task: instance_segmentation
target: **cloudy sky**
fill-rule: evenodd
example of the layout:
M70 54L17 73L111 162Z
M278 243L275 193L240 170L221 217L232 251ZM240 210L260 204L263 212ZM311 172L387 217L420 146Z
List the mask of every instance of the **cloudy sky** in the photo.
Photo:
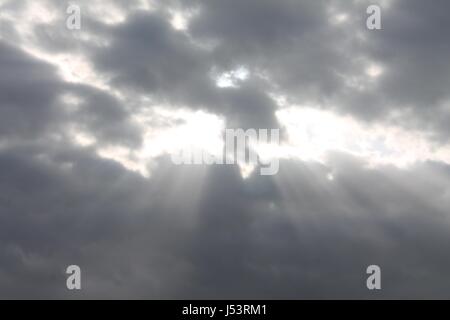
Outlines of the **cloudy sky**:
M211 298L450 298L450 2L417 0L204 0L108 0L102 1L0 0L0 298ZM224 128L280 128L280 144L270 150L270 157L281 162L278 174L266 177L246 165L174 165L170 155L190 143L212 152L220 143ZM82 267L82 291L67 291L65 268L73 264ZM382 291L366 289L367 265L380 265L382 272ZM367 8L371 3L381 6L382 30L367 30ZM67 29L67 8L71 3L81 8L81 29Z

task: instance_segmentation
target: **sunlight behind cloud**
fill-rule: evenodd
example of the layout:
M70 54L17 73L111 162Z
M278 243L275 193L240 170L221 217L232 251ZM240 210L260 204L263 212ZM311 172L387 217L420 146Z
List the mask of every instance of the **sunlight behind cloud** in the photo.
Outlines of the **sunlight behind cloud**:
M433 144L425 133L409 131L389 124L381 124L371 125L359 122L350 117L339 116L327 111L311 108L292 107L278 111L277 116L281 124L285 126L288 134L288 140L282 148L284 156L295 157L311 161L326 162L327 153L334 151L344 152L365 159L370 165L391 164L401 168L421 161L435 160L450 163L450 146L438 146Z
M242 66L236 69L226 72L219 74L216 78L216 86L220 88L237 88L239 87L239 83L246 80L249 76L249 70Z
M138 116L137 119L141 124L144 132L144 145L141 151L142 157L147 158L158 156L165 152L172 153L184 148L190 146L206 150L212 153L216 152L222 148L222 131L224 127L224 120L215 115L201 111L179 110L174 110L158 108L155 115L149 119L159 119L160 122L167 121L172 125L165 126L155 129L148 125L148 119L142 116Z
M370 65L366 70L367 75L368 75L373 78L375 78L379 76L383 73L383 68L381 66L373 64L374 65Z
M339 116L327 111L311 108L290 107L277 111L277 117L287 133L287 139L279 145L253 143L253 148L263 162L273 159L298 159L326 164L330 152L343 152L362 159L370 166L391 165L402 168L424 161L439 161L450 164L450 146L435 146L424 133L410 131L390 125L371 125L359 122L351 117ZM134 115L135 122L141 127L143 134L143 144L138 150L121 145L98 148L98 154L102 157L121 163L125 168L139 173L145 177L150 177L149 165L155 158L165 155L172 155L186 148L202 150L212 155L219 155L223 150L224 144L223 135L225 127L224 119L212 114L201 111L191 111L183 109L156 108L156 112L149 114ZM75 130L72 136L75 143L81 146L92 146L96 138ZM245 179L254 171L254 166L244 163L238 163L242 175ZM331 172L326 178L332 182L335 176Z

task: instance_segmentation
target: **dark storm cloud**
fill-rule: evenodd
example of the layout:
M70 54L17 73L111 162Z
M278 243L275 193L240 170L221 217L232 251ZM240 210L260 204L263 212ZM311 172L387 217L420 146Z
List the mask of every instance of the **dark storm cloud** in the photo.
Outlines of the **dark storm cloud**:
M111 78L109 82L112 87L123 90L130 96L145 95L152 98L152 105L170 105L198 110L207 110L225 116L230 127L259 128L270 128L279 127L274 115L276 108L275 104L266 92L268 84L256 77L252 77L238 88L226 90L217 87L213 77L219 74L241 66L238 62L234 63L230 60L224 64L220 53L204 48L201 41L197 43L190 35L173 29L168 19L168 14L164 9L151 13L140 11L130 11L125 22L114 25L107 25L96 20L94 14L88 10L89 6L81 2L83 8L89 12L83 16L83 29L79 31L71 31L61 27L65 23L64 16L59 16L55 24L38 24L34 29L35 44L54 54L81 54L88 57L96 71ZM86 41L83 37L83 31L89 37L94 37L94 41ZM107 47L101 45L102 41L111 42ZM63 13L65 7L59 3L58 7Z
M353 33L349 33L347 29L355 29L354 24L345 27L331 25L328 10L332 7L330 1L259 1L257 6L254 0L225 2L219 1L208 1L202 8L201 13L193 19L190 30L194 37L217 40L219 44L215 51L219 63L224 64L232 62L247 65L252 69L266 73L279 93L289 93L289 99L299 103L315 102L323 103L344 89L343 78L338 75L357 72L358 64L354 61L359 52L355 52L351 42ZM359 6L360 11L353 7L350 17L361 17L365 11L365 7ZM338 8L343 6L341 2L331 2ZM355 27L362 29L366 26L361 23ZM349 46L348 50L343 50L342 45Z
M65 116L68 123L74 124L77 129L81 129L82 132L87 132L92 135L98 140L100 145L116 144L125 145L129 147L138 147L141 143L141 130L131 121L130 112L116 97L104 91L89 86L81 85L72 85L66 87L64 94L81 99L75 110L68 111Z
M0 119L0 133L2 137L13 136L34 136L54 125L55 115L58 111L53 108L53 103L57 96L58 91L61 90L62 86L55 74L55 70L50 66L39 62L15 48L0 42L0 71L1 75L0 82L0 108L2 115Z
M104 48L73 38L77 34L60 27L64 24L64 15L53 25L38 24L34 30L37 41L48 50L66 51L79 50L92 58L96 69L113 75L112 85L152 96L155 104L166 103L199 109L205 109L224 114L234 126L278 126L273 114L276 108L266 93L271 91L286 94L289 101L300 104L317 104L324 108L346 113L369 121L390 120L392 110L402 111L402 116L395 121L404 126L422 128L434 133L439 140L447 141L448 99L448 42L446 38L448 27L445 14L448 3L441 0L437 6L428 6L422 1L394 1L383 7L382 16L383 30L373 32L366 29L365 24L367 1L258 1L247 0L243 1L192 1L182 2L170 1L154 5L159 9L149 14L137 9L137 2L113 1L126 15L124 23L113 26L102 24L87 2L80 2L85 12L83 23L89 34L112 42L112 47ZM231 91L218 89L211 80L211 70L216 69L226 71L243 65L248 67L254 77L260 71L269 76L270 82L256 81L257 85L245 86ZM173 30L168 21L170 9L198 10L189 23L187 33ZM384 72L378 81L370 81L365 73L371 62L383 66ZM234 100L237 95L248 97L252 95L252 103L241 105ZM236 121L236 114L241 112L254 115L254 120ZM349 18L341 24L333 23L333 15L345 13ZM207 50L197 44L216 43L212 50ZM365 85L364 91L348 84L353 81ZM55 6L63 11L63 6L59 3Z
M277 122L274 116L275 105L264 90L260 81L254 81L237 89L224 90L216 87L212 75L212 71L216 66L211 52L195 44L186 34L175 31L165 17L155 14L135 14L124 23L110 29L113 36L111 47L98 49L92 53L96 68L112 75L112 85L132 91L152 96L155 105L159 103L206 110L225 115L230 127L259 128L270 128L277 127Z
M255 176L244 182L235 167L182 168L164 164L152 179L147 180L129 173L112 162L99 160L79 151L60 147L48 151L48 159L37 158L40 151L31 149L3 151L1 156L2 190L0 278L2 297L77 297L218 298L276 298L435 297L442 298L450 295L446 273L450 264L447 253L449 219L447 213L449 199L450 167L430 163L402 172L392 168L369 170L353 159L342 156L335 156L336 180L330 184L323 175L326 168L313 164L283 163L279 178ZM64 267L75 262L82 267L84 288L82 292L73 294L64 290ZM383 292L374 294L365 289L365 268L374 262L383 267ZM186 187L199 192L199 197L190 203L183 194ZM410 185L410 175L415 175L420 184ZM199 183L193 176L205 175L204 183ZM277 179L285 183L282 187L276 187ZM187 174L191 179L179 180ZM62 165L72 163L70 169Z
M114 161L97 157L95 147L120 145L133 149L141 145L143 132L131 119L141 111L160 105L204 110L225 116L229 127L279 127L274 115L277 108L269 93L284 94L290 103L315 105L372 122L383 121L391 110L401 112L396 123L433 132L440 141L448 141L449 36L446 1L434 1L396 0L382 11L382 31L365 30L366 1L289 1L211 0L158 3L156 12L137 10L138 1L113 1L125 16L124 22L110 25L103 23L87 1L82 1L83 29L71 32L64 28L65 8L60 2L50 1L62 14L52 23L36 23L31 29L31 40L25 37L14 24L32 22L0 20L0 298L421 298L450 298L448 246L449 242L450 167L442 163L419 163L407 169L385 166L369 169L364 161L342 154L333 154L327 166L295 160L281 162L278 176L241 178L237 167L174 167L166 157L158 159L148 179L131 172ZM82 54L92 65L94 73L107 76L107 90L90 83L68 83L58 74L57 67L24 52L27 45L52 54ZM241 67L249 69L249 77L235 87L217 88L213 75ZM84 290L75 293L65 290L65 268L72 263L82 266ZM67 137L71 127L94 136L98 144L84 149L53 136ZM170 9L197 10L185 31L174 30L169 21ZM376 293L367 291L365 268L371 264L381 265L383 290ZM366 80L365 70L371 62L382 65L384 72L376 81ZM26 1L10 1L1 10L19 10L27 5ZM348 13L348 21L333 25L333 13ZM349 85L354 80L367 86L363 91ZM75 108L63 98L67 96L80 100ZM147 106L141 102L142 96L151 97ZM331 169L335 180L325 179ZM98 39L89 42L83 35ZM122 98L113 92L120 89Z
M114 97L104 91L88 86L63 83L54 66L39 60L10 45L0 42L0 71L3 76L0 79L0 108L2 115L0 122L0 133L2 138L16 140L21 137L27 139L33 139L52 133L63 131L65 126L73 124L95 135L104 143L112 142L138 145L140 141L140 136L137 128L130 122L129 115ZM67 93L82 99L77 111L68 111L64 108L62 99Z
M400 123L406 126L418 126L433 131L442 140L448 141L448 104L449 70L448 57L450 53L448 37L450 27L446 14L450 8L448 1L440 1L433 7L422 1L394 1L388 6L382 6L382 31L371 31L366 29L366 9L369 3L365 1L257 1L242 1L208 1L201 6L201 13L192 20L190 27L191 34L200 39L216 39L219 43L215 53L221 63L225 64L232 61L265 71L278 88L280 93L286 93L290 101L302 104L318 104L325 108L332 109L368 120L389 119L390 112L394 110L405 112L405 118ZM347 85L347 81L356 77L364 84L365 70L371 62L383 66L385 72L377 82L367 82L365 90L361 91ZM333 14L347 14L348 19L341 24L332 24ZM412 108L412 116L407 115Z
M380 85L380 91L388 100L389 106L405 107L412 111L414 119L424 128L428 130L436 130L438 134L437 138L448 142L450 114L447 106L450 98L450 66L447 59L450 54L450 23L447 13L450 9L450 4L446 1L439 1L433 6L427 6L424 1L395 1L392 8L386 11L383 32L372 34L370 38L371 44L368 50L369 54L386 65L387 73Z
M207 57L202 51L193 47L185 35L175 32L165 18L155 14L138 14L133 16L124 24L111 28L110 32L114 35L112 47L99 51L95 57L96 66L103 70L115 72L112 82L119 85L145 90L149 92L157 92L162 91L162 95L167 94L169 89L167 86L176 93L184 85L189 85L189 80L196 76L207 74L208 61L204 61Z

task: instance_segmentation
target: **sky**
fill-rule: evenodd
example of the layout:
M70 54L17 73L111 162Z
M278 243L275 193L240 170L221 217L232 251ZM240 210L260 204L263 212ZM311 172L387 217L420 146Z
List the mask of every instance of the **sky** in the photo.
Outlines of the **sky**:
M0 299L343 299L450 298L450 25L448 0L397 0L184 0L106 0L100 1L0 0ZM178 165L170 157L189 144L214 154L223 142L223 131L227 129L280 129L280 143L266 150L266 156L279 162L279 171L273 175L261 175L257 167L239 163L232 165ZM82 291L66 289L66 267L77 264L82 269ZM368 290L366 285L368 265L381 267L382 290ZM368 5L381 7L381 30L369 30L366 25ZM68 6L80 7L80 29L67 28Z

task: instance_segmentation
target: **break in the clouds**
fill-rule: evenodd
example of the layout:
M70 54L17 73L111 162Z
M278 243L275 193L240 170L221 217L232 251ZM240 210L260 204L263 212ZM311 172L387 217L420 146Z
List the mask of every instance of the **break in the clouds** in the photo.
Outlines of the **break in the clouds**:
M450 297L449 267L450 195L450 34L448 1L400 0L368 1L235 0L181 1L52 1L0 0L0 298L446 298ZM169 157L188 144L213 152L221 144L224 128L281 129L281 144L264 151L266 156L280 160L278 175L264 176L244 165L174 165ZM83 290L67 291L65 268L76 263L83 271ZM379 265L382 271L382 291L370 291L366 288L366 266ZM382 30L368 30L366 8L373 3L382 8ZM70 4L81 7L81 28L73 31L66 27L67 9Z

